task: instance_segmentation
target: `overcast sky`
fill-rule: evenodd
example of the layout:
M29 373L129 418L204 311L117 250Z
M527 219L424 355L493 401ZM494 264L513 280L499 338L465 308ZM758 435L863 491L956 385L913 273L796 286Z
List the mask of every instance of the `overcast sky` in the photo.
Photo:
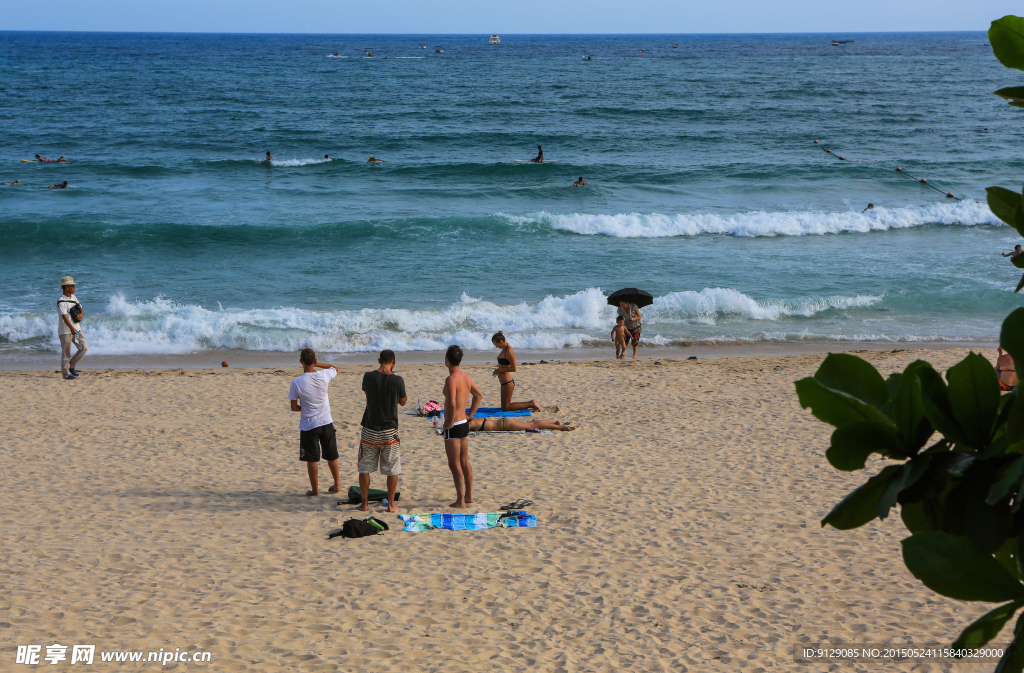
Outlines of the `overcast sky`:
M505 0L89 0L50 2L37 0L0 0L0 30L164 31L175 32L420 33L472 34L507 33L741 33L934 31L987 30L991 20L1011 13L1024 14L1024 1L997 0Z

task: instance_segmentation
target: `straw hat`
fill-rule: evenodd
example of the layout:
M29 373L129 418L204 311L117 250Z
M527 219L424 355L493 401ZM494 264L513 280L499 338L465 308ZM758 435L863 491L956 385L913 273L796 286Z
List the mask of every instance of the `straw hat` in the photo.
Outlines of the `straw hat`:
M71 276L65 276L60 279L60 286L77 285Z

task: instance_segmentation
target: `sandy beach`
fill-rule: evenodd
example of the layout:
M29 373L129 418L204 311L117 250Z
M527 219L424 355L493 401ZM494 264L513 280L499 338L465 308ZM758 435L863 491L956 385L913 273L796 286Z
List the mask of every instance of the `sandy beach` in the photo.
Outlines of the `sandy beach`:
M298 461L298 415L288 411L287 388L300 367L164 370L84 368L78 381L63 381L51 371L0 371L2 554L0 558L0 670L12 670L17 645L94 644L98 650L199 650L211 652L210 664L167 664L166 670L257 671L877 671L989 670L995 665L910 661L799 664L793 647L823 643L889 646L950 643L968 623L991 607L940 598L911 577L900 558L899 541L908 534L897 516L848 533L820 527L819 519L868 475L838 473L823 458L831 430L799 407L792 382L814 372L823 354L752 357L520 363L515 397L559 408L537 416L579 425L572 434L471 436L478 511L491 511L520 497L535 500L536 528L404 533L397 518L375 510L393 526L391 532L357 541L326 537L356 512L331 494L307 499L305 467ZM404 473L399 486L403 511L445 511L454 494L441 443L425 419L401 416ZM344 365L330 389L344 484L356 484L355 459L365 365ZM966 349L862 351L885 375L922 356L943 371L966 354ZM411 403L439 398L445 371L441 365L404 364L399 353L396 371L406 378ZM466 366L485 392L485 403L497 404L498 388L485 364ZM95 669L135 670L155 664L97 663ZM330 484L321 465L321 490Z

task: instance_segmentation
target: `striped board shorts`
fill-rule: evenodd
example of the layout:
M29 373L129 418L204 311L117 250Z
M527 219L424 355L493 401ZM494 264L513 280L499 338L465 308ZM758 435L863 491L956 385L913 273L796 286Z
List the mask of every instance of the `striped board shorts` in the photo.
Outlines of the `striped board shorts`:
M377 431L362 427L361 432L358 463L358 474L368 474L379 471L386 476L401 475L400 442L397 429L388 429Z

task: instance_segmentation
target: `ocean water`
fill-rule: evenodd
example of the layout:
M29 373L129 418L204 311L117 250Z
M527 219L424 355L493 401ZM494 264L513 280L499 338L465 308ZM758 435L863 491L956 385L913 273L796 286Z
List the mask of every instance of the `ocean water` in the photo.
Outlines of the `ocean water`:
M984 33L700 36L504 36L501 47L487 47L487 36L90 34L0 32L0 181L20 179L24 187L0 187L0 360L50 355L56 347L54 308L63 274L78 279L92 354L187 354L229 349L288 352L309 345L326 352L438 350L453 342L481 350L500 328L519 349L603 348L614 317L603 296L623 286L641 286L657 298L645 312L644 339L651 346L756 342L850 346L857 342L994 342L1003 316L1022 302L1012 291L1021 273L998 255L1019 241L983 204L986 185L1019 186L1024 178L1024 116L990 93L1017 80L993 59ZM70 164L22 163L35 154L69 157ZM549 163L525 163L540 143ZM259 163L268 149L276 159L270 168ZM67 179L67 191L44 188ZM388 163L367 165L371 153ZM833 48L831 38L855 40ZM581 175L588 187L569 187Z

